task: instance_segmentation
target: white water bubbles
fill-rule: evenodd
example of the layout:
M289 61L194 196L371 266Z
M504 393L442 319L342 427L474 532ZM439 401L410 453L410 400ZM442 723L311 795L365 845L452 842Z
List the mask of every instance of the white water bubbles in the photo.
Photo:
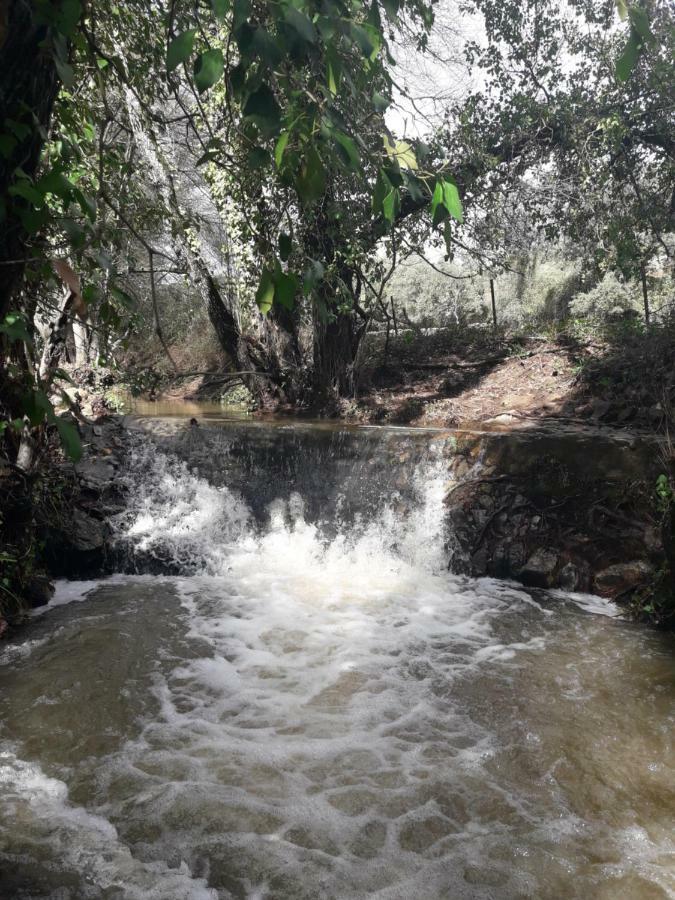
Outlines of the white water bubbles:
M409 466L413 471L407 475L408 492L405 500L395 486L380 496L377 508L368 515L358 514L350 520L344 517L345 494L331 494L320 507L321 515L313 522L307 516L307 497L297 490L268 504L266 525L257 522L241 496L222 485L215 485L190 468L187 462L156 448L150 441L133 451L124 477L129 506L114 522L119 546L123 546L134 567L183 574L225 575L232 567L231 557L242 551L278 554L298 568L319 564L337 570L345 560L352 578L355 564L388 570L403 563L433 571L444 568L446 512L443 501L447 482L445 462L440 453L430 452ZM312 501L316 507L316 488L313 484Z
M113 522L118 538L131 556L152 561L180 572L217 572L222 567L224 548L245 536L251 526L248 508L226 488L212 486L204 479L193 474L186 463L158 450L151 443L135 449L131 455L124 480L128 498L128 508Z

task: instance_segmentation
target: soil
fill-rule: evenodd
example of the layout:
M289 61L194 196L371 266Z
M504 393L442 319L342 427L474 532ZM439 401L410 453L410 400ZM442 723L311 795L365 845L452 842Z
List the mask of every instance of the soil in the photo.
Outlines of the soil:
M662 431L675 391L675 344L670 334L650 335L622 332L582 339L564 333L554 338L539 336L508 337L478 332L473 334L440 329L431 333L406 334L391 338L385 366L383 340L370 340L368 365L357 399L342 404L342 415L351 421L447 427L470 424L517 425L525 420L573 421L652 432Z

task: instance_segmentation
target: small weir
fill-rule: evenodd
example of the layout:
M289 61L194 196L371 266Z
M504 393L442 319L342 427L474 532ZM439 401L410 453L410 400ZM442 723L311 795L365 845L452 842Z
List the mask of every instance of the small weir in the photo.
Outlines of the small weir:
M60 900L230 900L343 900L372 897L382 900L522 900L647 900L675 897L675 753L675 664L672 637L625 622L611 603L586 595L526 591L506 582L457 576L447 570L454 548L446 504L449 434L399 429L320 427L305 423L227 423L215 417L190 426L187 419L135 419L136 443L123 473L128 507L114 519L116 575L90 582L61 582L47 612L0 652L0 897Z

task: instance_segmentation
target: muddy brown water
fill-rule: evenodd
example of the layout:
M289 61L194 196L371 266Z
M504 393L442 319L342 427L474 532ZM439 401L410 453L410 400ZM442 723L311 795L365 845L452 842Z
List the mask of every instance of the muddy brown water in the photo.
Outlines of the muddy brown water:
M54 603L0 652L0 898L281 898L557 898L646 900L675 897L675 658L673 637L625 622L615 607L597 598L522 590L509 583L455 577L445 569L444 468L438 452L416 454L402 513L399 478L379 476L379 503L369 495L361 515L339 516L340 499L321 478L297 465L294 485L254 515L245 496L167 451L145 445L124 474L136 487L117 526L122 541L141 558L174 559L176 575L122 574L94 582L61 582ZM306 468L323 465L326 483L335 473L326 455L346 444L312 442L309 433ZM358 507L358 477L344 503ZM362 456L376 452L377 442L363 438Z

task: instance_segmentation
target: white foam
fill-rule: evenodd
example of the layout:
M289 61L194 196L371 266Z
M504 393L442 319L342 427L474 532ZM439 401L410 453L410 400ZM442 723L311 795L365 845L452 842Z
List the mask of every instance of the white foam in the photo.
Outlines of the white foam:
M13 840L19 841L22 834L29 830L31 843L41 845L41 855L47 866L57 863L62 870L74 872L83 877L90 893L92 887L102 892L114 888L123 892L123 897L134 900L217 900L218 892L207 888L203 879L193 879L184 863L179 869L170 869L163 863L144 863L134 858L128 847L119 840L117 830L108 820L69 803L67 786L62 781L47 776L38 765L17 758L13 752L7 749L0 753L0 808L5 818L12 814L15 819L14 834L5 837L5 852L10 849Z
M565 606L537 601L511 583L455 577L444 571L444 463L430 456L412 476L418 501L404 517L395 511L395 497L384 499L374 519L339 528L334 538L308 517L298 494L270 504L267 527L255 529L243 502L227 489L212 487L181 463L148 449L133 462L128 476L139 485L117 527L123 541L190 574L165 578L182 603L178 645L159 649L144 635L143 652L153 653L150 677L135 682L134 691L154 693L157 703L115 752L96 763L96 793L107 801L88 810L70 804L65 784L30 764L7 758L0 773L5 811L15 803L31 835L43 836L48 854L78 872L93 872L100 890L122 884L125 897L179 898L229 897L209 890L208 866L220 864L240 895L255 898L314 896L408 898L540 896L549 871L565 886L584 874L586 848L601 840L615 852L613 829L583 819L561 785L579 760L574 736L557 735L553 755L548 743L562 705L581 717L592 698L599 672L585 672L569 647L557 644L556 630L569 626L567 641L582 620ZM129 821L155 859L179 860L179 868L136 859L122 837ZM54 606L96 596L97 581L58 585ZM609 609L603 600L572 597L591 613ZM107 585L155 583L156 577L114 577ZM624 839L638 852L642 837L628 828ZM654 860L664 847L659 836L647 843ZM611 673L612 653L598 656L601 664ZM600 622L600 633L618 631Z

